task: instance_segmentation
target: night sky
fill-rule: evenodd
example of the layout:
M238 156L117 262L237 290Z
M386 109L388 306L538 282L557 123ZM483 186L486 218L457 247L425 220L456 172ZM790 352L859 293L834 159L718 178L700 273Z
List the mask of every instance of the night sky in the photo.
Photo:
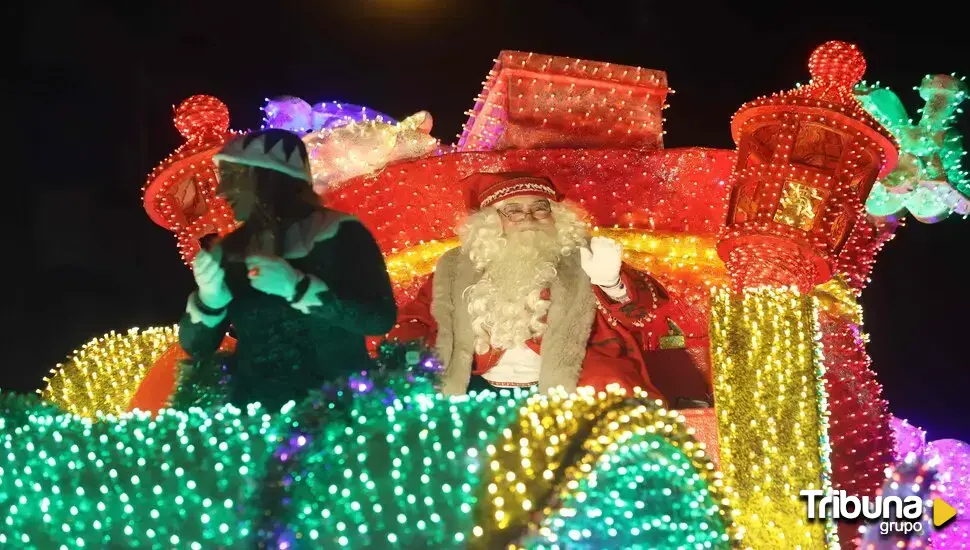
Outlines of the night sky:
M729 8L726 2L567 2L439 0L368 0L264 2L180 1L113 2L36 0L24 5L7 4L8 21L21 20L19 58L6 89L14 95L7 111L21 129L11 134L6 157L19 167L5 173L8 296L3 309L5 363L0 370L0 389L26 392L40 387L46 371L88 340L111 330L175 324L193 287L190 273L179 260L173 235L151 223L141 206L141 189L147 173L182 141L171 122L173 105L196 93L216 95L229 106L234 129L258 128L264 97L288 94L310 101L341 100L368 106L399 118L425 108L435 116L435 136L451 143L499 50L514 49L666 70L675 93L668 99L666 145L733 148L729 130L730 117L744 101L807 81L807 56L820 43L834 38L857 43L868 59L867 79L881 81L897 91L912 113L923 103L912 89L930 71L970 75L966 44L946 19L956 3L933 3L934 10L912 4L894 13L885 2L777 3L774 8ZM929 439L955 437L970 441L970 398L966 398L969 371L967 269L962 265L970 237L970 219L952 218L931 226L910 220L884 250L863 298L872 359L892 411L929 430ZM969 115L959 122L963 135L970 133ZM844 4L869 4L846 13Z

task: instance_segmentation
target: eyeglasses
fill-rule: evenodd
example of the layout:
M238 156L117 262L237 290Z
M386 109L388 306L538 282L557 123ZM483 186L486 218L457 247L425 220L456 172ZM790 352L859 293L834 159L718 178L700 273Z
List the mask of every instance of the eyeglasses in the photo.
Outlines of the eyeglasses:
M526 210L519 205L515 204L496 209L501 215L511 222L519 222L523 221L530 216L534 219L538 220L548 218L551 214L551 204L547 201L542 201L534 203L530 209Z

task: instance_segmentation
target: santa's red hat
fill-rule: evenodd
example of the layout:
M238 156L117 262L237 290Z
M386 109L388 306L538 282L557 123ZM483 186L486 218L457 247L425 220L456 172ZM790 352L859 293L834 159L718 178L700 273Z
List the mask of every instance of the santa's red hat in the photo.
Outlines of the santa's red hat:
M466 197L466 203L469 210L476 211L494 204L503 200L519 196L529 195L546 197L553 201L563 201L564 195L551 179L525 172L506 172L488 173L480 172L468 176L460 182L464 188Z

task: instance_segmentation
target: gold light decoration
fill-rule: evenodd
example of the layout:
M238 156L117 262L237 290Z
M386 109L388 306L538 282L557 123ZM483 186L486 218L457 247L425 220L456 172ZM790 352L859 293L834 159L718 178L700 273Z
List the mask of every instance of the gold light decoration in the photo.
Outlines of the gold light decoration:
M850 323L857 325L862 325L862 306L858 302L858 292L851 287L844 276L839 274L826 283L818 286L813 289L812 295L818 299L819 310Z
M164 352L177 342L177 326L167 327L154 327L143 330L132 328L122 335L113 331L86 344L69 358L66 363L57 365L51 372L52 376L44 379L47 385L40 393L42 398L55 404L68 412L95 420L99 414L119 415L128 411L130 402L149 369Z
M711 355L714 366L721 463L727 483L736 490L737 502L733 505L741 512L737 522L745 529L745 540L755 548L820 548L835 542L834 523L806 520L805 502L799 498L799 491L809 489L830 490L830 448L828 440L827 399L823 381L824 370L817 326L817 300L788 288L759 288L737 293L722 288L713 293L711 308Z
M414 279L430 274L434 269L437 262L444 253L458 245L457 238L440 241L431 241L418 244L401 251L392 252L385 257L388 273L391 280L396 286L406 287L412 283Z
M742 536L734 527L729 496L731 492L707 455L704 444L696 442L681 413L663 409L658 401L649 401L644 393L629 397L621 390L595 393L591 388L581 388L573 395L555 389L547 395L532 395L520 412L517 422L506 428L483 461L483 474L470 549L517 548L536 536L548 542L595 541L598 536L617 536L615 527L637 525L625 536L649 536L649 540L679 539L678 530L690 529L703 534L727 533L714 540L697 541L700 546L719 548L738 545ZM563 520L582 513L595 528L562 533ZM618 487L610 481L618 477L629 480L624 491L606 491L602 486ZM692 488L703 483L709 490L697 492Z
M713 237L619 228L593 228L592 234L616 239L624 248L625 259L631 266L648 272L655 276L667 279L689 280L710 288L727 282L727 274L715 248L716 242ZM431 273L437 260L447 251L459 245L457 238L424 242L387 255L386 261L390 278L398 287L407 287L417 278Z
M709 289L723 285L728 281L728 274L716 250L716 239L708 236L617 228L594 228L592 234L614 238L624 247L624 260L632 266L664 279L680 278L699 283ZM418 278L430 274L439 258L446 252L459 244L457 238L424 242L386 255L387 268L391 279L396 286L406 288ZM845 290L839 290L844 284L838 276L827 283L816 287L811 294L820 298L823 308L855 308L855 297L843 296Z
M816 188L796 182L790 180L784 188L784 193L779 202L779 207L774 216L774 221L780 223L806 231L811 231L814 225L819 206L824 199Z

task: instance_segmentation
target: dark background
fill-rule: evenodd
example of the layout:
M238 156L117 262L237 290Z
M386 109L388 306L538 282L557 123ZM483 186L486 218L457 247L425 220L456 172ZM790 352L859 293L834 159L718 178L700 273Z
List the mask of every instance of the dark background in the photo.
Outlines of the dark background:
M729 118L744 101L807 81L807 57L815 46L833 38L857 43L868 58L868 79L882 81L898 92L913 114L923 103L912 89L929 72L970 74L963 30L950 24L957 2L889 8L887 2L777 3L770 7L730 7L724 2L586 1L582 2L434 0L303 0L256 3L238 0L114 2L34 0L27 4L7 3L5 20L20 25L19 56L8 75L9 115L20 129L8 134L5 197L6 290L0 387L9 392L38 389L46 372L83 343L110 330L174 324L192 287L190 272L180 263L173 235L152 224L139 204L146 173L182 142L171 122L173 105L196 93L216 95L229 106L234 129L258 128L264 98L288 93L310 101L341 100L366 105L399 118L425 108L434 115L436 137L452 142L500 49L517 49L666 70L674 90L666 116L666 146L732 147ZM970 442L970 398L966 398L968 358L966 246L970 239L970 220L952 218L933 226L910 221L885 248L864 299L871 355L893 412L929 430L929 439L956 437ZM968 116L959 123L967 135Z

